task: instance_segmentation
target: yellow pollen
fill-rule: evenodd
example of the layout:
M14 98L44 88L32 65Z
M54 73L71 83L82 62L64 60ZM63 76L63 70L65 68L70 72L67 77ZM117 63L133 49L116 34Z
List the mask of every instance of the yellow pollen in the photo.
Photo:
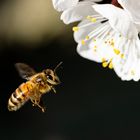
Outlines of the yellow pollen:
M120 50L116 49L114 49L114 53L117 55L121 54L120 53Z
M96 52L97 50L97 46L94 46L93 51Z
M85 17L89 20L93 17L90 16Z
M71 29L75 32L77 32L79 29L79 27L76 26Z
M82 40L81 43L83 45L85 45L85 40Z
M124 54L121 54L121 58L124 58Z
M108 62L104 59L106 58L102 58L102 65L105 69L108 65Z
M87 41L89 38L89 36L86 36Z
M112 61L110 62L108 67L110 68L108 69L113 69L113 66Z
M91 18L91 22L96 22L98 20L95 18Z
M111 39L110 44L110 45L114 46L114 44L115 44L113 39Z
M110 44L113 48L114 46L114 42L110 42Z
M103 62L102 65L105 69L108 65L108 63L107 62Z
M95 50L97 47L98 46L94 46Z

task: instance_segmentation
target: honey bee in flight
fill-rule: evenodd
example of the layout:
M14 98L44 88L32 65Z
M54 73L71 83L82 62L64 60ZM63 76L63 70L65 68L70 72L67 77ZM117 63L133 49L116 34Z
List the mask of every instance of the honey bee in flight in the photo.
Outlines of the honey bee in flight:
M42 95L52 90L56 93L54 86L55 86L61 83L56 73L57 68L63 63L61 61L55 68L54 70L48 69L43 70L42 72L36 73L34 69L33 69L29 66L27 64L21 63L16 63L15 65L19 73L19 74L22 78L27 80L27 82L21 84L12 94L8 101L8 110L11 111L16 111L30 99L33 104L33 106L37 106L43 111L41 112L45 112L45 108L40 105L40 100Z

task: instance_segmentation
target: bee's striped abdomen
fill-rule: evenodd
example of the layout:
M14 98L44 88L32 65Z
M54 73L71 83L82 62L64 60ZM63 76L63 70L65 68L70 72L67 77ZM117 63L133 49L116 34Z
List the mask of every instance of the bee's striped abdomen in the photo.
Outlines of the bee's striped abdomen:
M31 85L30 87L28 82L26 83L24 83L19 86L15 91L15 93L14 91L9 99L8 104L8 110L11 111L15 111L19 109L29 98L29 93L31 90Z

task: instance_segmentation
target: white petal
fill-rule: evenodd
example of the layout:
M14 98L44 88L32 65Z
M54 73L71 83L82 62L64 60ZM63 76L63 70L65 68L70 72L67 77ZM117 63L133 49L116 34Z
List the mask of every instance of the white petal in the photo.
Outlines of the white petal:
M78 43L77 51L81 56L90 60L98 62L102 62L103 59L107 60L107 61L111 59L113 56L114 55L111 47L107 47L109 46L104 42L107 40L108 36L107 34L108 34L111 28L110 27L109 23L100 23L88 26L87 21L83 21L83 22L79 24L79 30L79 31L74 33L74 35L77 40L76 40ZM86 36L90 37L86 40ZM87 26L84 26L84 23L86 23ZM82 38L84 42L82 44ZM80 28L81 25L82 28ZM88 32L87 30L88 28Z
M92 32L95 33L94 37L96 37L96 35L97 35L95 31L99 31L102 25L103 27L104 25L105 24L101 24L101 22L107 20L103 18L105 17L101 17L100 15L93 15L95 16L91 16L96 20L98 21L93 22L87 19L84 20L79 23L77 27L78 27L78 31L76 32L74 32L74 38L76 42L80 42L82 39L86 39L84 38L92 33Z
M133 23L130 19L128 15L123 9L119 8L116 7L110 4L102 4L98 5L100 4L96 5L98 4L94 5L93 4L93 8L103 16L109 19L110 24L114 30L118 32L124 36L129 39L136 39L138 34L138 33L137 29Z
M94 26L96 25L87 20L83 20L82 23L81 21L77 27L79 28L77 32L74 32L74 38L76 42L80 42L83 38L84 40L86 36L91 32L97 28L97 26L98 26L100 25Z
M92 42L86 42L85 45L83 45L79 43L77 47L77 51L79 55L87 59L97 62L101 62L102 60L102 55L101 57L100 53L95 53L93 49L94 48L89 48L89 45L91 47L93 45Z
M135 24L135 25L137 29L139 33L140 31L140 24Z
M101 40L96 40L96 43L91 40L88 42L84 44L86 45L82 45L80 42L77 47L77 51L80 55L81 56L87 59L97 62L102 62L103 58L108 61L109 60L110 60L112 56L112 52L110 48L106 46L104 46L104 42ZM94 48L97 47L96 49Z
M75 6L78 2L80 0L52 0L54 8L59 11L63 11L67 9L68 8Z
M132 19L135 23L140 24L140 13L139 15L140 11L140 1L138 0L118 0L118 1L124 9L128 12Z
M138 81L140 78L140 41L139 39L135 40L128 40L124 38L120 38L117 43L116 46L119 46L120 51L124 54L124 58L122 58L118 56L114 57L113 59L113 63L114 69L118 76L123 80L129 81L130 80Z
M82 19L87 17L85 16L96 14L94 13L98 13L92 8L92 6L94 3L90 1L81 1L83 2L79 2L76 6L69 8L63 12L61 16L61 20L63 20L65 24L68 24L73 22L82 20Z
M75 39L78 43L77 51L79 55L87 59L97 62L103 62L104 58L108 64L108 68L110 63L111 61L113 66L113 67L117 75L123 80L129 81L130 80L138 81L140 78L140 41L137 36L137 39L129 40L126 38L122 36L112 28L111 27L108 21L104 22L98 22L98 21L103 20L101 17L94 24L87 20L82 21L78 26L78 31L74 32L74 37ZM86 36L88 36L88 39L86 39Z

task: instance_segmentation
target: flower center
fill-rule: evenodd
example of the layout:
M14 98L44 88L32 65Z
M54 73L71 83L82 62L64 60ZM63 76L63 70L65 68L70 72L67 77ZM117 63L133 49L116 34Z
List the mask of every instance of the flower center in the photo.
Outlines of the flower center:
M117 7L122 8L122 7L118 2L117 0L112 0L111 4L115 5Z

